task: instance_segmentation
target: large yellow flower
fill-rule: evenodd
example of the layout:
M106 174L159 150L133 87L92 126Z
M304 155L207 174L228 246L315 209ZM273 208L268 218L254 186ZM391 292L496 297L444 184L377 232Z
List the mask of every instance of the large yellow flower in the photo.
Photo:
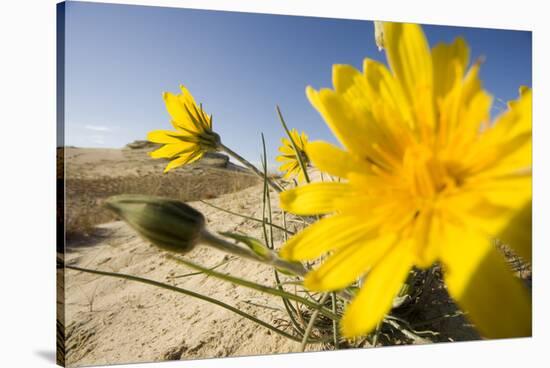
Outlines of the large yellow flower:
M341 324L343 335L350 337L370 332L391 308L392 302L413 266L424 268L441 261L449 292L484 336L496 338L531 335L531 295L514 276L492 241L496 238L504 241L529 262L531 254L531 91L523 87L519 100L510 103L508 110L490 123L491 96L481 88L477 62L468 69L469 51L465 41L458 37L452 44L438 44L431 51L420 26L412 24L384 23L384 45L390 70L383 64L366 58L363 73L348 65L335 65L333 69L333 89L314 90L308 86L307 96L342 144L343 150L324 142L310 142L306 150L312 163L321 170L345 180L339 182L309 184L281 193L281 205L284 210L301 215L328 214L324 218L293 237L281 250L281 256L291 260L313 260L326 253L331 253L325 262L306 276L304 283L311 290L326 291L341 289L364 277L360 291L345 311Z
M202 109L202 106L197 106L192 95L184 86L180 86L182 93L177 95L168 92L164 92L163 96L168 112L172 118L171 122L176 131L160 130L149 132L147 138L150 142L165 144L161 148L150 153L151 157L155 159L162 158L171 159L170 163L166 167L164 173L179 166L191 163L201 158L205 152L218 150L220 139L219 135L212 130L212 117L207 115Z
M279 168L279 170L285 173L283 177L289 179L297 176L299 182L303 182L306 179L299 162L298 155L302 158L303 163L307 165L309 161L305 151L308 141L308 137L303 131L300 135L296 129L291 129L290 134L298 151L296 152L292 144L288 138L282 138L281 141L282 144L279 148L280 155L276 157L276 160L283 163Z

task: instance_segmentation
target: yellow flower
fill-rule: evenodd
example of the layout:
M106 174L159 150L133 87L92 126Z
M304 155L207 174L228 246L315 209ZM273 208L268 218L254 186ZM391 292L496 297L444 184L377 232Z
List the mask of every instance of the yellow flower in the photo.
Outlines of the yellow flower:
M469 51L465 41L458 37L452 44L439 44L431 50L419 25L384 23L384 44L390 68L373 60L365 59L363 74L347 64L333 67L333 89L314 90L308 86L307 96L342 144L343 150L324 142L310 142L306 151L313 164L321 170L344 179L342 182L314 183L281 193L281 205L284 210L300 215L330 214L291 238L279 253L288 260L313 260L326 253L331 253L325 262L306 276L304 283L307 288L320 291L340 290L364 276L360 291L344 313L341 323L342 333L348 337L369 333L391 308L392 302L413 266L426 268L440 261L449 292L484 336L494 338L531 335L531 295L513 274L491 240L497 238L506 242L528 262L531 256L531 91L523 87L519 100L510 103L508 110L490 123L491 96L483 90L478 75L478 63L468 68Z
M166 172L179 166L191 163L201 158L205 152L218 150L220 139L219 135L212 130L212 116L207 116L201 106L197 106L192 95L184 86L180 86L182 93L177 95L168 92L164 92L163 96L168 112L172 118L171 122L176 131L160 130L149 132L147 138L150 142L165 144L161 148L150 153L150 156L155 159L164 158L171 160L164 170Z
M309 161L305 152L308 141L308 137L303 131L300 135L296 129L291 129L290 134L299 152L297 154L295 151L292 144L288 138L281 138L282 145L278 148L282 155L276 156L276 160L283 163L279 168L279 170L285 173L283 177L287 179L297 176L299 182L303 182L305 178L298 159L298 154L301 155L304 165L307 165Z

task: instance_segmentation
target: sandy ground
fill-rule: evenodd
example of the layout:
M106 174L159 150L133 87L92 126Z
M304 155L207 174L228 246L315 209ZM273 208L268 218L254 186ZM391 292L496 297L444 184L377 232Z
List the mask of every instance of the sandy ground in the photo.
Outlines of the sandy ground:
M65 290L66 362L68 366L98 365L128 362L140 362L293 352L299 350L299 345L225 309L191 297L140 283L68 270L65 275ZM167 257L166 253L152 246L120 220L98 225L91 235L68 242L65 260L67 264L88 268L130 274L168 283L207 295L236 307L270 323L275 323L286 316L280 299L263 294L202 275L185 275L194 272ZM100 178L126 178L161 175L165 162L148 159L142 150L96 149L71 148L66 150L66 178L79 180L79 189ZM268 285L274 285L273 270L263 265L229 256L210 248L199 246L186 256L191 261L209 267L228 261L216 270ZM261 219L262 184L258 184L246 189L212 198L216 193L208 193L209 201L218 206ZM222 212L199 202L189 202L204 214L212 231L240 231L261 239L263 232L261 224ZM177 170L169 175L195 178L202 175L206 178L228 174L234 175L238 169L213 167L208 164ZM273 200L274 221L281 222L277 201ZM282 232L274 231L276 243L282 243ZM319 350L313 344L308 349ZM87 192L96 189L86 188Z
M291 352L297 351L299 345L229 311L194 298L139 283L77 272L68 269L66 280L66 315L68 330L68 365L87 365L153 361L171 359L189 359ZM97 236L85 243L74 245L67 255L66 263L84 267L130 274L164 282L202 293L227 303L269 322L285 317L281 300L202 275L174 278L168 276L180 276L194 272L166 257L166 253L151 246L122 222L113 222L99 227ZM261 224L220 212L201 203L190 203L207 217L209 229L216 231L244 231L261 239ZM263 265L231 257L229 262L216 270L273 286L273 271ZM257 186L240 192L236 195L226 195L212 201L213 204L259 217L256 204L262 188ZM224 253L206 247L200 246L187 255L188 259L205 266L214 266L228 258ZM275 232L276 238L281 240L282 234Z
M108 177L112 178L121 177L144 176L152 175L157 176L161 175L166 164L165 160L161 159L153 160L146 154L155 148L151 147L142 149L125 149L84 148L70 147L65 149L65 160L66 168L65 172L67 179L85 178L90 179L95 179L103 177ZM203 165L190 165L186 167L181 167L166 174L165 176L185 176L199 171L208 167L213 168L217 166L215 162L210 161ZM239 169L237 166L230 163L228 168L233 171Z

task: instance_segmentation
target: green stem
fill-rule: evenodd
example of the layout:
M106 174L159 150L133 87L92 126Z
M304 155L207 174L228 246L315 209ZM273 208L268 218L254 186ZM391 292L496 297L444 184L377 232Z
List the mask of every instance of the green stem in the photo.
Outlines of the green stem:
M306 328L301 344L301 352L305 351L306 346L308 343L309 336L312 330L316 320L320 311L321 310L315 310L312 315ZM326 292L319 302L320 305L323 305L330 294Z
M276 296L283 297L299 302L319 312L328 318L339 320L339 316L320 305L294 294L289 293L285 291L255 283L247 280L242 279L229 275L217 272L181 258L169 254L169 258L170 258L193 269L197 270L207 275L251 289Z
M253 221L261 223L264 222L260 219L245 215L240 214L217 206L213 204L207 202L203 200L199 200L199 202L203 203L211 207L227 213L247 219ZM275 224L266 222L266 224L267 224L287 233L291 235L295 233Z
M268 238L267 231L267 226L268 222L266 218L266 209L269 214L269 223L273 224L271 210L270 194L267 182L267 154L264 133L261 134L263 152L262 163L264 174L264 187L262 201L263 204L262 209L262 224L265 241L270 249L274 249L273 226L270 226L270 238ZM286 312L289 317L292 324L296 331L302 336L305 332L305 330L295 317L298 312L286 297L281 297ZM277 269L274 269L274 276L277 283L281 282ZM283 286L277 286L278 290L284 291ZM288 234L284 233L285 240Z
M82 268L75 266L66 266L66 268L88 273L124 279L143 283L177 292L209 302L231 311L264 327L294 341L301 342L302 340L265 322L238 309L232 306L210 297L185 289L165 284L152 280L130 275Z
M257 168L244 158L226 146L219 142L219 148L234 158L245 166L251 170L258 176L263 179L263 175ZM273 189L279 193L284 190L276 183L272 180L268 178L268 183Z
M416 323L412 323L409 325L413 328L420 326L427 325L437 322L444 319L457 317L465 315L465 313L460 311L457 311L457 312L449 314L441 315L441 316L426 320L417 322Z
M203 272L191 272L193 273L189 273L175 276L169 277L172 279L176 279L193 276L203 274ZM226 264L232 260L230 259L228 259L221 262L214 266L209 268L211 270L213 270L222 266Z
M216 236L206 230L203 230L201 238L202 242L212 247L241 257L246 258L262 263L270 265L274 267L288 271L298 276L304 277L307 271L300 263L294 263L288 262L278 257L275 253L271 252L267 257L261 257L255 253L246 248L241 247Z
M372 343L373 347L377 347L376 346L378 343L381 327L381 323L379 322L376 326L373 338L373 342Z
M335 348L335 349L339 349L338 325L338 323L336 322L338 321L334 320L332 321L333 325L333 337ZM332 292L331 294L332 302L332 310L335 315L337 312L337 302L336 293Z

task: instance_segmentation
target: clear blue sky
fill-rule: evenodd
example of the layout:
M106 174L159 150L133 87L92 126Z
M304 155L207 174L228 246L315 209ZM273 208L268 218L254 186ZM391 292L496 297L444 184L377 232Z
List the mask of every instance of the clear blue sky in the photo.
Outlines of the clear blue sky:
M202 102L206 111L214 115L214 127L226 144L253 162L258 162L260 153L260 133L264 132L268 141L269 159L273 160L283 132L275 112L275 105L279 103L289 126L306 131L312 139L335 140L323 121L305 98L305 86L310 85L316 88L331 86L331 65L339 63L350 64L360 68L365 57L385 61L385 56L375 47L372 22L365 21L195 10L172 8L69 2L66 9L66 87L65 124L66 144L84 147L120 147L136 139L144 139L150 129L172 129L162 98L162 91L178 92L179 83L186 85L198 102ZM487 89L495 96L504 101L515 98L520 84L531 86L532 75L531 68L532 45L530 32L435 26L423 26L431 45L442 41L449 42L461 34L468 42L474 59L482 55L487 59L480 74ZM494 112L504 105L496 101Z

